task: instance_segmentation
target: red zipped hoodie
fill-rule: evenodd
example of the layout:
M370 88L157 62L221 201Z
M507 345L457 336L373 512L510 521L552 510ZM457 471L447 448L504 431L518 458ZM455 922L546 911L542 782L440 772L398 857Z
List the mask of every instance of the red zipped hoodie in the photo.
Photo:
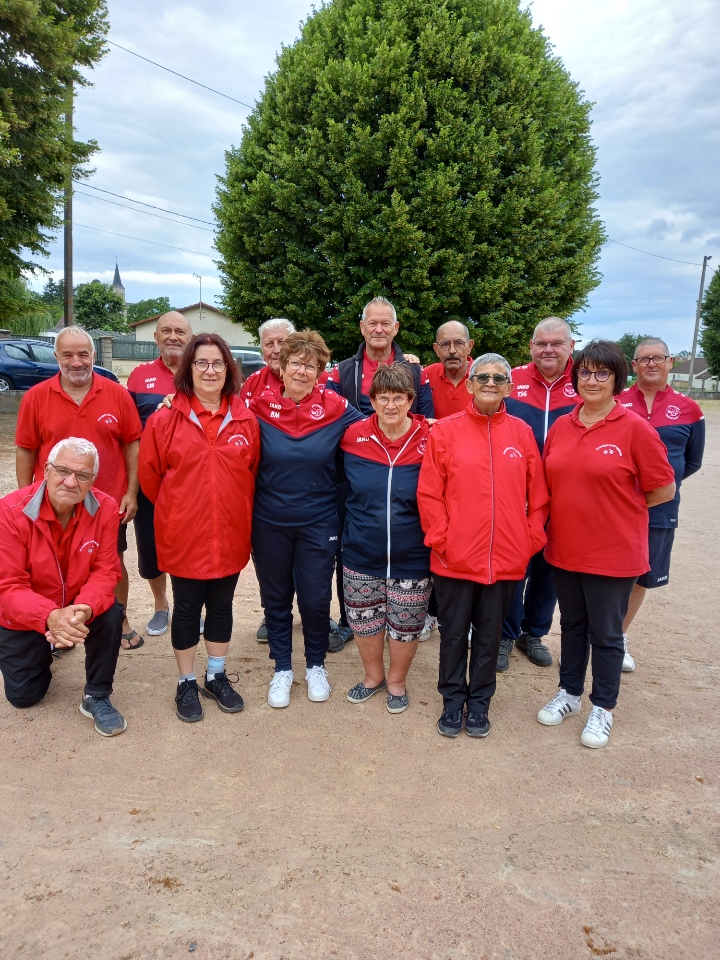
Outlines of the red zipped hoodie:
M238 397L230 397L228 411L213 443L208 439L185 394L176 393L171 409L163 408L149 418L141 440L139 464L139 481L144 494L155 504L155 535L159 569L172 575L192 579L206 580L225 577L243 570L249 559L253 497L260 454L260 436L256 418Z
M94 618L109 610L114 601L114 590L121 577L117 543L119 517L117 501L93 488L75 508L78 521L72 540L67 576L63 578L48 522L38 516L47 485L42 481L16 491L0 500L0 624L9 630L46 632L48 615L75 602L90 605Z
M530 557L543 548L546 542L544 527L548 512L549 499L540 455L530 427L519 419L507 414L504 404L491 418L480 414L473 403L464 411L437 422L432 428L419 477L417 497L426 546L431 547L430 570L443 576L489 584L502 580L519 580L524 577Z

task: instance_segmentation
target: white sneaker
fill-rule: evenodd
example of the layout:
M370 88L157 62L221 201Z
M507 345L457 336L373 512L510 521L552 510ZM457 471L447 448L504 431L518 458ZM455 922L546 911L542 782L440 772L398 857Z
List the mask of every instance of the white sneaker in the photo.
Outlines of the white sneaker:
M544 725L559 725L567 715L579 714L581 707L581 702L580 698L571 698L562 687L549 703L538 712L537 718L540 723Z
M428 640L432 632L438 629L438 618L428 615L426 615L424 626L423 630L419 636L419 641L422 642Z
M288 706L290 702L290 693L293 682L293 670L287 671L279 671L275 673L270 683L268 693L268 704L274 708L283 708Z
M622 672L633 672L636 668L635 661L628 651L628 641L627 636L623 633L624 643L624 656L622 666Z
M310 668L306 668L306 680L308 688L308 700L315 702L323 702L328 700L330 695L331 689L328 679L327 672L323 666L315 666Z
M593 706L585 727L581 735L581 743L586 746L592 748L601 748L608 744L610 731L612 727L613 717L612 713L599 706Z

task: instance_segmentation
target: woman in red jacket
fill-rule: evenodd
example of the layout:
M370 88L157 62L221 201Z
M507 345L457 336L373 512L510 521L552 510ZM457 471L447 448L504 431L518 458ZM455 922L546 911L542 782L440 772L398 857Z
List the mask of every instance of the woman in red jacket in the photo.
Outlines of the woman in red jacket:
M646 420L626 409L619 400L627 379L627 362L615 343L601 340L588 343L574 362L571 383L583 401L570 413L558 418L550 430L544 448L544 460L551 501L545 557L552 569L560 611L561 639L560 690L538 713L538 721L545 725L559 725L566 716L579 714L587 667L592 652L592 709L580 738L583 746L603 748L608 742L619 692L624 654L623 625L630 595L638 576L651 568L648 559L648 507L673 499L675 492L674 476L663 441Z
M256 419L237 396L241 377L225 341L216 334L199 334L187 345L175 377L176 392L171 408L163 408L149 418L141 442L139 476L143 492L155 505L155 530L159 569L171 575L174 599L171 636L180 676L176 695L177 717L186 722L200 721L204 715L198 693L215 700L222 711L233 713L243 710L243 699L232 687L224 669L232 628L232 601L239 574L249 560L253 498L260 451L259 431ZM203 604L206 611L204 633L209 665L201 692L192 668L199 640L198 626Z
M489 733L488 704L496 689L495 669L503 622L518 580L522 580L530 557L544 546L548 496L538 448L529 425L506 413L504 399L513 389L509 364L499 354L487 353L473 362L467 384L474 401L463 411L434 424L420 472L417 496L426 545L431 547L430 565L435 581L440 623L440 674L438 687L445 705L436 729L444 736L456 737L464 725L469 736L484 737ZM468 631L472 628L468 679Z

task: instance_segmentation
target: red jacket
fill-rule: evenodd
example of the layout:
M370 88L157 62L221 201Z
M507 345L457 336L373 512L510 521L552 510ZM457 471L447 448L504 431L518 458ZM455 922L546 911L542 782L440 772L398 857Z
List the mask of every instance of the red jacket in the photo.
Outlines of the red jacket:
M546 545L544 526L548 512L548 494L538 448L529 425L506 413L504 406L491 418L480 414L473 403L464 411L436 423L431 431L419 477L417 498L426 544L431 547L430 567L434 574L488 584L501 580L519 580L523 578L530 558Z
M107 611L114 603L114 590L121 577L117 543L119 517L115 499L93 488L75 509L78 522L72 540L67 576L63 578L48 522L38 516L45 493L46 482L42 481L13 492L0 500L0 623L7 629L46 633L48 615L54 610L76 603L88 604L92 609L94 618Z
M139 467L140 484L144 493L155 505L155 535L159 569L184 578L205 580L225 577L241 571L249 560L252 508L260 450L260 437L257 421L238 397L229 397L229 409L213 443L208 439L186 395L177 393L170 409L163 408L148 419L141 441Z

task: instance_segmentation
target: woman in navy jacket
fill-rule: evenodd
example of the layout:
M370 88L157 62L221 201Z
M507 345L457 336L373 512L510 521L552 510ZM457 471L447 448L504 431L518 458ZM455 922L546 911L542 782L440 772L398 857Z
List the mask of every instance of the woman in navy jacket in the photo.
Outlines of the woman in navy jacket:
M349 702L362 703L379 691L387 689L387 708L390 713L401 713L409 706L405 681L423 629L432 585L429 566L429 550L424 544L416 497L417 481L430 427L423 417L408 413L415 397L414 383L406 367L397 364L378 368L368 393L375 415L349 427L341 443L346 475L351 487L343 535L343 580L347 615L363 661L366 676L347 693ZM391 663L386 678L384 664L384 644L387 631Z
M331 355L322 337L312 330L291 333L281 347L280 366L283 384L279 392L269 384L250 399L249 408L257 416L261 434L261 457L253 510L252 548L266 616L270 659L275 660L275 672L269 686L268 702L271 707L288 707L293 680L292 661L292 605L295 592L303 625L308 699L317 703L329 699L330 687L324 665L329 641L329 621L332 579L338 535L337 508L337 458L339 445L346 428L362 417L343 397L325 391L317 381Z

